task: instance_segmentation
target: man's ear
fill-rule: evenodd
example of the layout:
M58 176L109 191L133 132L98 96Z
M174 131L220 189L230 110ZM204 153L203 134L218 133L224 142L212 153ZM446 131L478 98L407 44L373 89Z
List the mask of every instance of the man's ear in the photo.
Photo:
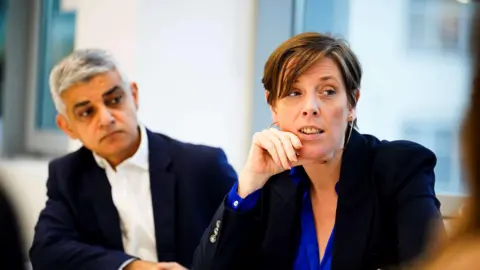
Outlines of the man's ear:
M131 88L132 97L136 108L138 111L139 105L138 88L138 87L137 83L133 82L130 84L130 90Z
M70 124L68 120L65 116L61 114L57 114L56 119L56 123L59 128L72 139L78 139L78 137L76 133L70 128Z

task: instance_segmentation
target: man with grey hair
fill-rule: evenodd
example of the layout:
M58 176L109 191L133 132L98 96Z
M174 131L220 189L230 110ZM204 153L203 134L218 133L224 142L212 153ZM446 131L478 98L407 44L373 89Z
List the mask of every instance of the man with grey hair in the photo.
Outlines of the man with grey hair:
M127 270L154 269L184 269L191 266L194 250L216 209L237 179L236 174L221 149L206 146L183 143L161 134L153 133L137 121L138 89L136 84L128 81L112 57L103 50L86 49L73 52L54 67L50 76L51 94L58 112L56 122L60 129L73 139L79 139L83 144L83 148L50 162L47 186L47 203L40 215L35 231L35 236L30 252L30 258L34 269L123 269Z

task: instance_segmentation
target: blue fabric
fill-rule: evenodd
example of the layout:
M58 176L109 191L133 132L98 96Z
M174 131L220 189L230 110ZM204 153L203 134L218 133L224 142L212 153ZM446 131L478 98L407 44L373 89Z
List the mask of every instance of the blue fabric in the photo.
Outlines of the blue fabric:
M304 192L302 201L301 224L301 236L294 263L293 270L331 270L332 252L334 229L333 229L328 241L321 262L319 256L319 250L311 200L307 187ZM298 168L292 168L290 175L297 185L301 183L304 184L308 184L308 177L303 170L299 170Z
M321 262L319 258L319 250L311 202L308 190L306 187L304 192L302 201L301 220L301 232L293 269L296 270L331 270L333 240L334 230L333 229L328 241ZM242 199L237 193L238 181L230 191L227 198L227 207L235 211L247 211L253 209L260 196L260 189L254 192ZM297 185L302 184L308 185L309 182L308 177L303 170L297 167L290 170L290 177Z
M260 195L260 190L258 190L250 194L245 198L242 199L238 194L237 192L238 186L238 182L236 182L229 192L227 199L227 204L230 209L237 211L247 211L253 209Z

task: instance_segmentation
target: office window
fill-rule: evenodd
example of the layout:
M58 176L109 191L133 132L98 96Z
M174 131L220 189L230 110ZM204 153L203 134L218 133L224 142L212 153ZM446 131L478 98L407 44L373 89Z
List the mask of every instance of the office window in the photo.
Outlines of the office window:
M408 39L409 49L418 50L430 50L451 53L466 54L468 47L468 29L473 9L469 1L445 0L409 0L408 26Z
M28 67L30 70L28 84L28 96L27 94L28 106L26 120L25 152L51 156L61 155L67 152L69 143L68 138L56 127L56 110L51 97L49 85L49 75L51 70L56 63L74 50L75 26L75 12L73 7L64 4L72 1L50 0L41 0L39 1L32 1L30 8L33 15L32 21L30 25L31 36L29 46L31 58L30 57Z
M37 79L37 90L35 124L36 129L43 129L56 130L55 118L56 112L50 93L48 80L50 71L56 63L71 52L74 48L75 26L75 13L71 11L62 11L60 4L60 0L42 0L40 21L39 26L39 40L37 58L38 56Z
M4 88L5 82L4 84L5 77L4 79L5 71L5 49L6 27L7 4L7 0L1 0L0 3L0 135L0 146L3 142L3 109L4 111L3 104Z

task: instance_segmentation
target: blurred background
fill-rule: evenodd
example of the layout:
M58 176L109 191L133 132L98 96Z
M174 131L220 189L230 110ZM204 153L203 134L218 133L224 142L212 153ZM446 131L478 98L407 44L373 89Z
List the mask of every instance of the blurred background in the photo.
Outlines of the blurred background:
M306 31L326 32L347 39L365 68L358 111L360 133L369 133L386 140L407 139L421 143L436 153L438 160L436 190L442 202L442 212L449 219L457 210L461 200L467 192L462 185L462 172L459 162L458 131L468 96L470 77L470 60L468 55L469 25L474 7L466 0L174 0L0 0L0 126L1 172L7 175L5 185L11 193L19 212L26 247L31 245L34 225L46 199L45 188L48 160L76 149L80 144L68 139L55 125L55 110L49 92L48 75L54 64L76 48L96 47L110 50L119 61L130 79L138 83L140 96L140 120L151 129L185 141L223 147L236 171L241 168L246 157L252 134L269 126L271 118L261 81L265 61L274 48L294 34Z

